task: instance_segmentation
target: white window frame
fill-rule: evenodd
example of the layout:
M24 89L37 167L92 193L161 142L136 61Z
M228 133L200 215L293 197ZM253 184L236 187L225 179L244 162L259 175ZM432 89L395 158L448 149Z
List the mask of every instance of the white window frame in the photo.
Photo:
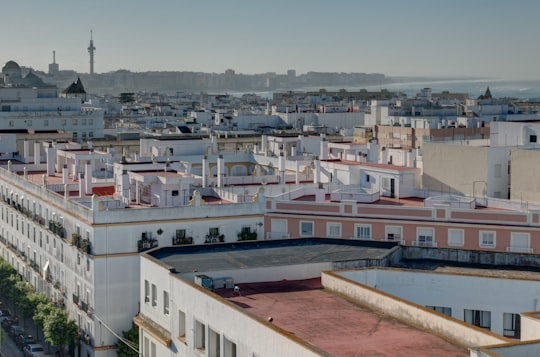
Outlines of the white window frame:
M157 286L155 284L151 284L151 297L152 307L157 307Z
M144 302L147 303L151 302L150 301L150 282L147 280L145 280L144 283L145 294L145 298Z
M337 222L327 222L326 226L327 236L328 237L337 238L341 238L342 234L342 228L341 223ZM336 230L337 228L338 232L333 232L331 231Z
M403 228L402 226L392 225L386 225L385 228L385 240L392 241L402 241L403 237ZM393 238L389 238L390 233L391 234L396 235L397 234L393 231L399 231L399 233L395 236Z
M354 238L361 239L372 239L372 225L370 224L355 224L354 227ZM367 228L368 232L364 232ZM370 233L366 235L365 233Z
M520 314L518 313L503 313L503 336L513 338L519 339L521 334L520 333L520 325L521 327Z
M451 246L463 246L464 244L464 229L448 229L448 245Z
M494 231L490 231L482 230L480 231L479 232L479 246L483 248L495 248L496 246L496 232ZM493 240L493 242L491 243L485 243L484 241L484 237L488 235L491 235Z
M435 229L432 227L417 227L416 230L416 244L419 246L434 246L435 244ZM430 230L431 234L428 233ZM429 237L431 239L426 239Z
M491 331L492 322L491 324L491 312L482 310L464 309L464 322L483 328ZM479 317L479 321L475 322L475 314L478 313Z
M314 234L314 222L312 221L300 221L299 224L299 228L300 236L305 237L312 237ZM311 226L311 230L310 232L306 231L308 230L304 231L303 226L305 224L310 224Z
M510 246L508 247L508 251L515 252L531 252L530 239L530 233L520 232L511 232L510 242ZM521 244L516 244L518 240L518 236L520 238L526 238L527 243L525 248L520 245Z
M169 315L170 313L170 305L169 292L165 290L163 292L163 314L165 315Z

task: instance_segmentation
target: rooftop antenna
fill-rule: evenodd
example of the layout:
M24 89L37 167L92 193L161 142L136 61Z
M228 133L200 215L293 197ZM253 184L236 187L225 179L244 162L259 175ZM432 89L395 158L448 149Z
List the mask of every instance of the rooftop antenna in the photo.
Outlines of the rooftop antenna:
M94 73L94 52L96 49L93 43L93 41L92 30L90 30L91 37L90 42L88 49L88 52L90 56L90 75L93 75Z

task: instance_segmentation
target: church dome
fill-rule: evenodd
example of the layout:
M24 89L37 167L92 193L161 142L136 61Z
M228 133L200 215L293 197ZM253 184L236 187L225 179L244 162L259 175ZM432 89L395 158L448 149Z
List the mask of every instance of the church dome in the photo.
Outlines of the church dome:
M20 70L20 66L14 61L8 61L3 68L3 72L5 70Z

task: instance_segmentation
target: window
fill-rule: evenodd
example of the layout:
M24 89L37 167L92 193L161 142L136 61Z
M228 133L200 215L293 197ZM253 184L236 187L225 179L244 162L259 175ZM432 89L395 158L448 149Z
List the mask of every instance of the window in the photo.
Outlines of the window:
M210 328L208 328L208 334L209 340L208 347L209 357L219 357L220 355L221 347L220 345L221 337L219 333Z
M480 231L479 243L480 247L490 248L494 248L496 244L496 236L494 231Z
M155 284L152 284L151 287L151 295L152 305L153 307L157 306L157 288Z
M229 338L224 337L224 355L227 357L237 357L236 346L236 344L228 339Z
M432 228L417 228L417 240L416 242L418 246L434 246L434 229Z
M31 127L32 125L32 120L27 120L26 122L28 127Z
M451 246L463 246L464 244L464 230L460 229L448 229L448 245Z
M167 291L163 291L163 312L165 315L169 315L169 294Z
M195 323L195 348L201 350L205 350L206 348L206 329L205 324L201 323L200 321L196 320Z
M537 141L537 135L530 135L529 138L529 142L532 143L536 143Z
M402 227L400 226L386 226L385 229L385 238L388 240L401 240L402 238Z
M366 176L366 182L370 182L370 176L368 173Z
M185 342L186 328L186 317L185 312L184 312L180 310L177 312L179 313L178 324L179 333L178 334L179 338L184 342Z
M355 238L364 239L370 239L372 238L371 233L371 225L363 224L358 224L360 225L355 225Z
M186 230L184 229L177 229L175 235L177 239L185 239L186 237Z
M43 122L44 126L49 126L49 122L46 118Z
M473 325L490 330L491 326L491 315L490 311L474 310L464 309L464 321Z
M145 303L148 303L150 300L150 285L148 280L146 280L144 281L145 297Z
M142 357L149 357L150 355L150 343L148 338L146 337L144 337L144 356Z
M494 167L494 176L495 178L499 178L501 177L501 173L502 167L501 169L501 164L495 164Z
M520 315L512 313L503 313L503 336L508 337L519 339L520 337Z
M72 125L75 125L73 126L78 125L78 120L77 119L73 119L72 121Z
M532 252L531 248L530 247L530 234L528 233L514 232L511 233L511 238L510 247L508 247L508 251L513 252Z
M332 223L327 223L327 236L332 237L341 237L341 224L339 223L334 223L330 222Z
M303 236L313 236L313 222L309 222L303 221L301 222L300 223L300 235Z
M432 306L425 306L428 308L440 313L444 314L448 316L452 316L451 310L452 311L450 307Z

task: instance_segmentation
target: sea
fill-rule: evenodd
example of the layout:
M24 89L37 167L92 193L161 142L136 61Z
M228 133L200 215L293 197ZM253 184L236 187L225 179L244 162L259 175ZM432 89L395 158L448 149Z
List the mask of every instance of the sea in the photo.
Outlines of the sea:
M493 98L514 98L522 100L536 101L540 101L540 80L512 80L490 79L481 78L477 79L423 79L419 80L398 78L389 83L374 85L354 87L337 88L331 87L324 87L327 90L332 91L342 89L349 91L357 91L364 89L371 91L379 91L385 89L389 91L405 93L410 98L414 97L424 88L431 88L433 93L438 93L443 91L447 91L453 93L465 93L469 95L469 98L474 99L485 93L488 86ZM271 99L274 92L282 92L287 90L276 90L272 92L262 92L254 93L262 97ZM323 87L311 87L295 89L292 91L317 91Z

